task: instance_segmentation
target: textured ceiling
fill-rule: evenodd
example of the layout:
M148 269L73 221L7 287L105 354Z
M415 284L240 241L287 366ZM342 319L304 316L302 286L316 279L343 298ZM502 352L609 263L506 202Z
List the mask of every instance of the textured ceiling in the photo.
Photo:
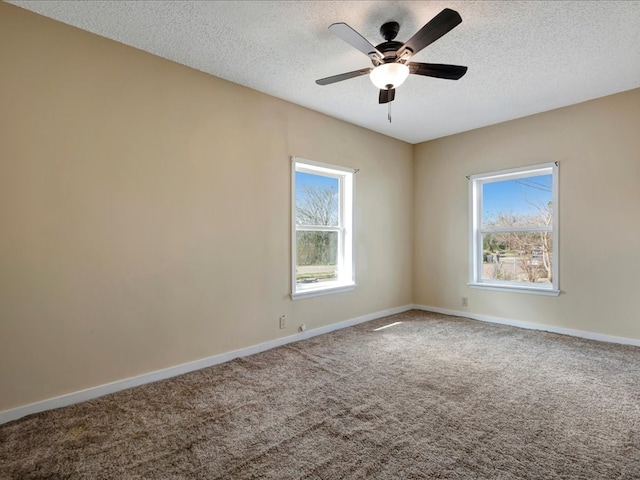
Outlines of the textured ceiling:
M18 1L8 2L46 16L228 80L407 142L416 143L640 87L640 1L429 1L411 2L383 1L228 1ZM468 65L468 74L458 81L412 76L399 88L392 106L393 122L388 124L386 106L377 104L377 90L365 76L326 86L315 85L316 79L371 66L370 59L326 30L329 24L344 21L375 45L383 41L378 31L381 24L394 19L402 26L396 40L405 41L446 6L459 12L464 22L414 57L412 61Z

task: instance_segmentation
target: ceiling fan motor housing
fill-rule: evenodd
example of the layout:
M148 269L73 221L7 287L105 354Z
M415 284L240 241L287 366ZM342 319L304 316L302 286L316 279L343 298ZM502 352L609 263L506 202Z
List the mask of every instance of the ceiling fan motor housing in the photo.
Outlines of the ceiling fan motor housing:
M376 58L372 58L372 63L376 66L381 64L394 62L397 61L397 51L403 46L403 42L394 41L399 31L400 27L399 22L391 21L382 25L379 32L386 41L376 46L376 49L385 57L381 59Z
M403 46L403 42L392 41L388 41L380 44L376 46L376 49L382 53L385 57L378 63L388 63L396 61L397 57L397 51Z

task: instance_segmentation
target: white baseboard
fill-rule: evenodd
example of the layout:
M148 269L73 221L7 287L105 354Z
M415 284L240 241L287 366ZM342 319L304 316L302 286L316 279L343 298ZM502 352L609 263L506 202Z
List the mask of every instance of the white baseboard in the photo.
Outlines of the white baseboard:
M614 336L591 332L540 324L497 317L469 312L445 309L422 305L413 305L414 309L455 316L468 318L485 322L494 323L534 330L538 330L605 342L622 344L636 346L640 346L640 340L630 338Z
M379 318L411 310L414 305L407 305L390 309L342 321L329 325L291 335L248 347L163 369L74 392L11 409L0 411L0 425L27 415L70 405L134 387L173 377L196 370L227 362L236 358L250 355L340 329L352 326Z

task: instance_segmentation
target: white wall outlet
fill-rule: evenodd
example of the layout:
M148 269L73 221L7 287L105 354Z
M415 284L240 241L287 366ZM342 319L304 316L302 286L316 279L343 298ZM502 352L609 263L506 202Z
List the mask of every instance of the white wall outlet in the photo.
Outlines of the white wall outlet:
M468 298L466 297L462 297L461 301L461 305L464 307L467 307L468 305Z
M286 327L286 315L281 315L279 318L279 328L281 329L285 329Z

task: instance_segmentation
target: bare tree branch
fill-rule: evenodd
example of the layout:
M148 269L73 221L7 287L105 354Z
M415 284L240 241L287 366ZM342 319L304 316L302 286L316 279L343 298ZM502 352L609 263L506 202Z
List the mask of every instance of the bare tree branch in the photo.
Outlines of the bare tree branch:
M296 224L301 225L330 226L338 226L338 191L333 187L321 187L309 185L304 185L296 204Z

